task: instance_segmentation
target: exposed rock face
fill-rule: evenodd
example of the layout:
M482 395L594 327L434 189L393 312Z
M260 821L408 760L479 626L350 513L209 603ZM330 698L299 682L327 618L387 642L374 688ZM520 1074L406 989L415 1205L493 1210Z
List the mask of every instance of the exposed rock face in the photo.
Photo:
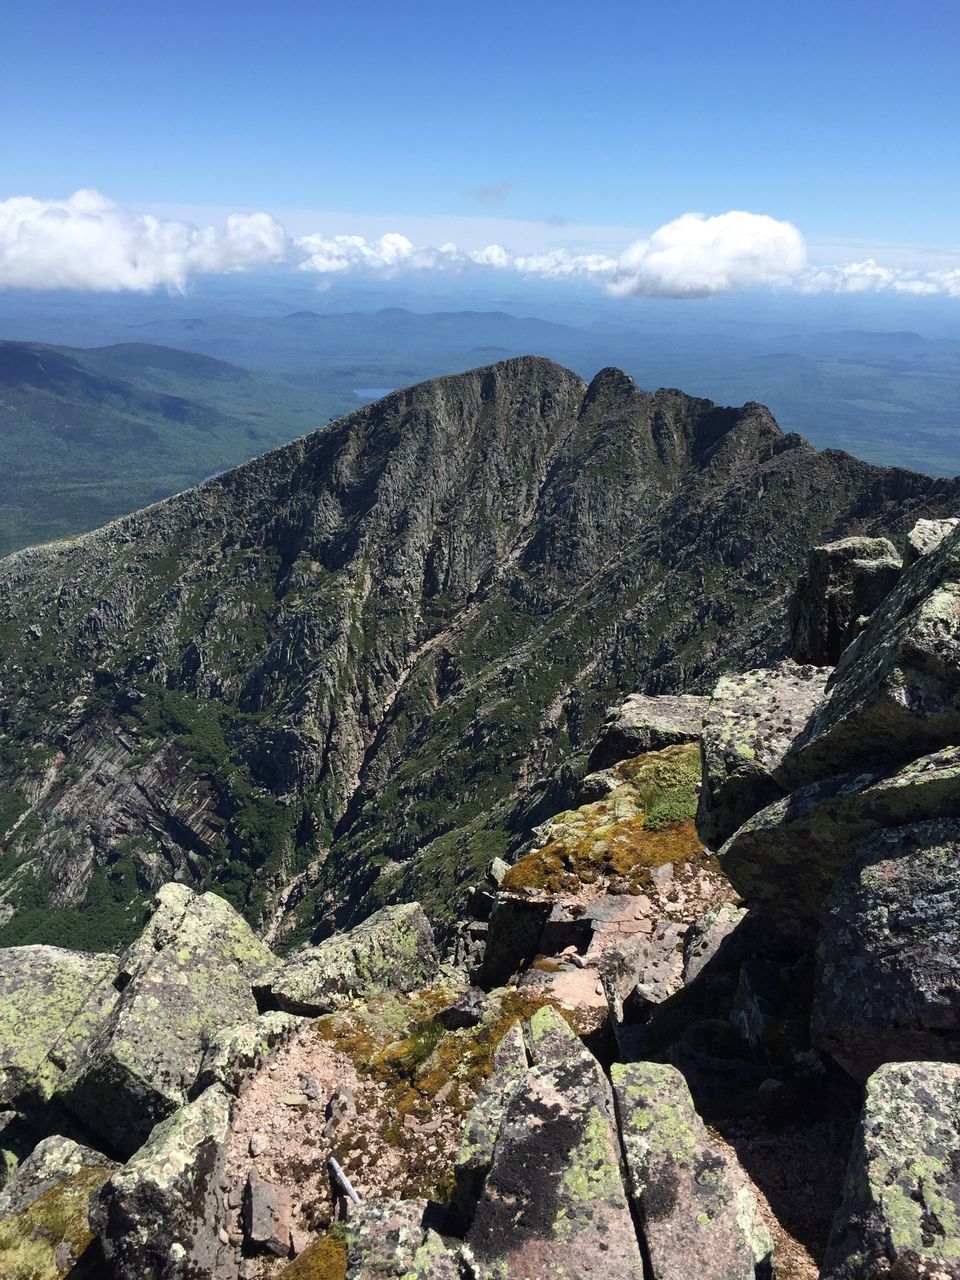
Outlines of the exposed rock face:
M838 870L869 837L884 830L940 818L960 818L960 746L919 758L884 777L869 773L841 775L808 785L761 811L741 827L720 851L720 861L737 890L787 928L810 938L815 938L823 905Z
M47 946L33 946L0 950L0 1105L8 1105L27 1094L48 1097L64 1070L71 1067L118 996L113 983L119 965L116 956L83 954Z
M865 842L839 874L827 903L817 949L818 971L812 1030L817 1043L854 1075L863 1080L884 1062L927 1057L960 1060L960 857L960 820L884 829Z
M237 1094L248 1080L259 1071L274 1050L291 1038L302 1024L303 1020L291 1014L273 1010L249 1022L228 1028L216 1036L205 1051L194 1092L200 1092L217 1082L231 1093Z
M810 553L806 572L800 580L790 606L791 656L798 662L832 667L867 619L898 582L903 566L895 547L887 538L853 537L815 548Z
M960 1271L960 1066L918 1061L884 1065L868 1081L860 1125L851 1155L843 1204L837 1214L823 1270L823 1280L863 1280L875 1276L958 1280Z
M651 1063L614 1064L611 1072L633 1204L642 1227L650 1262L651 1280L686 1280L694 1275L707 1280L758 1280L773 1276L772 1256L773 1242L761 1218L754 1191L731 1150L721 1150L711 1142L694 1106L683 1076L673 1067Z
M10 838L19 868L2 889L15 913L32 893L64 906L122 884L131 901L172 877L227 892L257 923L268 920L287 881L300 876L277 925L301 924L317 912L358 919L390 901L421 900L431 916L448 913L515 831L525 804L516 780L544 778L570 751L585 751L611 702L635 691L708 690L725 668L762 663L781 645L785 599L812 541L852 534L895 534L957 507L960 485L866 465L834 451L818 454L797 436L784 436L761 405L727 409L668 390L647 394L616 369L600 372L590 386L545 360L525 358L398 392L306 439L76 541L21 552L0 564L2 725L11 745L0 765L0 786L32 810ZM16 914L0 940L15 940Z
M747 915L747 910L725 902L705 913L692 923L684 939L683 958L683 981L688 985L696 980L706 967L726 947L731 936Z
M250 1020L258 1014L252 987L264 985L274 966L274 957L227 902L212 894L196 895L188 887L170 883L159 892L157 911L142 935L121 958L120 971L125 985L114 1009L58 1086L65 1105L94 1132L100 1134L113 1150L129 1155L142 1144L155 1124L185 1102L199 1074L208 1045L225 1026Z
M118 1167L115 1162L100 1152L60 1135L53 1135L42 1140L19 1167L13 1180L0 1192L0 1217L21 1212L59 1183L85 1169L101 1168L110 1171Z
M466 1240L484 1273L539 1277L555 1274L578 1276L594 1272L641 1279L644 1268L619 1169L619 1150L609 1084L598 1065L557 1014L547 1007L533 1017L530 1028L530 1049L534 1064L507 1107L493 1150L492 1165Z
M960 524L960 519L954 518L935 520L920 519L907 535L903 567L908 568L920 558L937 549L944 538Z
M589 757L588 768L592 770L606 769L622 760L667 747L699 739L707 702L706 698L693 695L663 695L656 697L635 694L609 712Z
M219 1280L223 1268L227 1277L237 1273L232 1251L219 1239L218 1230L226 1219L216 1188L230 1121L230 1097L216 1084L157 1126L146 1143L102 1188L91 1210L91 1222L101 1239L111 1276L121 1280Z
M717 849L746 820L785 793L773 773L822 698L828 673L813 666L800 666L788 661L775 667L722 677L716 686L704 716L702 739L703 780L697 816L698 833L707 845Z
M466 1120L458 1154L456 1168L458 1209L466 1221L471 1220L493 1161L494 1148L508 1108L513 1098L525 1082L529 1062L521 1024L517 1021L504 1035L495 1054L493 1072L481 1090Z
M932 552L913 565L875 613L863 634L847 649L830 680L824 700L784 758L776 777L790 787L849 770L890 765L960 741L960 530L955 530Z
M271 978L270 993L282 1008L294 1013L315 1015L330 1012L359 995L372 995L381 990L410 991L427 985L436 975L440 963L430 924L418 903L386 907L346 933L334 936L318 946L301 950Z

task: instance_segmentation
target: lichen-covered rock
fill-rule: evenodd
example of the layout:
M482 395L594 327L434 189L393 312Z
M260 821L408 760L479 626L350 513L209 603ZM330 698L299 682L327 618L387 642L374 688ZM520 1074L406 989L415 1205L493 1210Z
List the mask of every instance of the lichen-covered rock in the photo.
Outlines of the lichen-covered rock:
M728 949L729 940L747 914L747 909L730 903L724 903L707 911L692 922L684 938L683 955L683 980L685 985L692 983L722 950Z
M875 1277L909 1280L960 1280L960 1065L916 1061L886 1064L874 1073L867 1082L865 1099L850 1158L842 1205L836 1214L821 1274L823 1280L871 1280Z
M592 772L605 769L623 760L680 743L698 740L708 699L702 696L685 694L654 696L635 694L610 710L589 758L588 769Z
M346 1246L346 1280L390 1280L401 1275L406 1280L458 1280L461 1274L457 1254L449 1250L435 1228L442 1225L436 1209L425 1200L370 1200L351 1209L348 1219L339 1229Z
M48 946L25 946L0 950L0 1107L28 1094L42 1101L50 1095L64 1067L70 1067L118 996L113 983L118 967L117 957L109 954L85 954Z
M528 1065L522 1025L517 1021L506 1031L495 1052L492 1073L481 1089L465 1121L456 1162L456 1206L464 1221L470 1221L492 1163L494 1149L508 1106L524 1082Z
M44 1175L40 1184L25 1185L23 1198L0 1216L0 1275L6 1280L62 1280L100 1277L103 1271L96 1256L96 1244L88 1220L91 1199L110 1175L110 1165L97 1153L92 1153L100 1162L77 1163L76 1154L84 1148L73 1149L59 1148L66 1159L59 1169L42 1157L34 1167L34 1173ZM50 1147L44 1156L51 1156L54 1149Z
M857 633L859 622L871 614L897 583L903 566L895 547L887 538L851 537L811 549L806 572L801 578L791 601L789 617L792 641L792 657L798 662L832 667Z
M739 829L720 852L720 862L737 891L796 936L814 937L819 927L820 912L838 870L863 842L883 829L960 815L960 748L952 747L916 760L885 776L868 773L843 775L812 784L762 810Z
M110 1171L118 1167L116 1163L104 1154L61 1135L51 1135L41 1141L19 1166L14 1177L0 1193L0 1217L23 1210L58 1183L86 1168L101 1168Z
M481 1276L515 1276L538 1280L594 1274L641 1279L643 1272L640 1250L621 1177L610 1087L598 1063L555 1011L545 1006L530 1020L529 1049L534 1063L507 1108L494 1148L492 1165L466 1240Z
M269 987L270 993L281 1008L293 1013L315 1015L331 1012L358 996L389 990L408 992L426 986L436 978L440 962L430 924L419 903L409 903L384 908L346 933L335 935L316 946L306 948L293 956L274 974Z
M612 1077L631 1197L643 1230L653 1280L754 1280L772 1276L772 1240L762 1221L754 1190L733 1153L712 1143L694 1105L683 1076L673 1067L648 1062L613 1065Z
M775 666L722 677L716 686L704 717L702 744L703 773L696 824L701 838L710 848L718 848L747 819L784 794L784 788L773 778L774 771L822 698L828 672L813 666L801 666L789 661Z
M212 893L197 895L183 886L171 884L160 889L158 913L120 962L126 984L114 1009L58 1087L64 1104L112 1149L129 1156L144 1142L154 1125L184 1103L193 1089L209 1044L221 1030L257 1017L253 988L266 983L276 961L230 904Z
M289 1040L303 1023L303 1019L294 1015L278 1011L271 1011L240 1025L228 1028L217 1036L206 1049L193 1093L200 1093L214 1083L221 1083L230 1093L237 1094L243 1086L263 1065L269 1056Z
M779 782L791 788L844 771L874 766L883 767L960 742L960 532L960 528L947 535L936 550L916 562L875 612L865 630L844 653L829 681L825 697L775 770Z
M908 568L919 559L937 549L945 537L955 529L960 522L959 518L945 518L943 519L920 519L913 527L907 536L904 557L904 568Z
M231 1098L221 1086L215 1085L155 1127L144 1147L106 1182L91 1206L91 1223L100 1240L113 1280L219 1280L222 1271L235 1274L234 1251L220 1241L218 1230L226 1224L226 1214L217 1191L230 1124Z
M840 872L827 902L817 948L817 976L812 1022L813 1040L852 1074L862 1080L884 1062L925 1057L960 1060L960 826L960 821L940 821L882 830L866 841Z

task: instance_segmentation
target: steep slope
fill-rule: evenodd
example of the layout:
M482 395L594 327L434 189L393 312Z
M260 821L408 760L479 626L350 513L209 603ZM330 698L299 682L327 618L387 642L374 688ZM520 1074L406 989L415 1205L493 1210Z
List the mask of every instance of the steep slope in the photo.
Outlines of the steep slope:
M527 357L404 390L218 479L70 543L18 553L0 564L2 727L0 825L6 833L3 942L55 939L68 945L101 945L136 929L136 907L151 887L174 875L216 888L264 924L280 898L288 931L396 898L420 897L442 917L484 865L536 816L553 765L587 744L606 706L625 691L708 687L719 671L775 653L782 637L785 601L812 543L856 531L902 533L921 514L949 513L960 499L960 484L874 467L783 434L762 405L725 410L674 391L642 392L619 370L604 370L590 385L545 360Z
M95 527L315 428L349 401L340 398L328 403L279 381L200 355L157 346L130 344L86 350L0 341L0 552L6 553L18 547Z

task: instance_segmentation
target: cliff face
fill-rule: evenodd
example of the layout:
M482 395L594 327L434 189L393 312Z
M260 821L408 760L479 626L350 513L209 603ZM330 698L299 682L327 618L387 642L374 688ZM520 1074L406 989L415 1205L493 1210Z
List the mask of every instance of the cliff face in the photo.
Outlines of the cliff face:
M530 357L404 390L207 484L73 541L24 551L0 563L0 824L4 837L0 940L108 946L134 933L141 901L172 875L226 895L260 925L270 921L281 893L287 927L306 931L320 916L355 917L386 901L416 897L441 916L483 867L532 819L555 764L589 745L606 706L627 692L709 688L718 673L776 656L784 630L785 602L812 544L857 531L901 536L918 518L956 510L960 484L868 465L783 434L762 405L727 410L674 391L642 392L620 371L604 370L590 385L545 360Z

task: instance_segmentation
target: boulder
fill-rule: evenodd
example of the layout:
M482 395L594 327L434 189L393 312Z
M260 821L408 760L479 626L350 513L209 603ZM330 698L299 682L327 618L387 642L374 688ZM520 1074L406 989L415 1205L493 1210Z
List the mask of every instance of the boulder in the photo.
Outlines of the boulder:
M231 1093L238 1094L245 1083L257 1073L272 1054L289 1040L304 1023L302 1018L279 1011L271 1011L240 1025L228 1028L215 1037L205 1051L193 1093L200 1093L214 1083L220 1083Z
M113 983L119 965L115 955L78 953L50 946L24 946L0 950L0 1106L7 1106L19 1099L29 1098L42 1102L50 1096L64 1068L71 1066L118 997Z
M960 820L942 820L881 830L865 842L838 875L826 907L817 948L817 971L812 1023L813 1040L858 1079L864 1079L884 1062L922 1057L960 1060Z
M683 985L689 985L696 980L707 966L723 951L730 950L732 946L730 939L747 914L747 909L728 903L724 903L707 911L692 922L684 938L683 957Z
M536 1280L562 1275L573 1277L589 1274L642 1278L643 1272L640 1250L620 1172L620 1158L610 1087L599 1065L554 1009L543 1007L529 1023L529 1051L534 1064L508 1105L493 1150L491 1168L466 1239L481 1274L526 1276Z
M495 1052L492 1073L482 1087L465 1121L456 1160L456 1184L455 1203L464 1223L471 1220L492 1163L495 1145L510 1102L525 1082L528 1060L521 1023L516 1022L504 1034Z
M19 1166L15 1175L0 1194L0 1217L20 1212L61 1182L85 1169L105 1169L104 1180L118 1165L104 1154L61 1135L51 1135L41 1141Z
M516 973L530 964L540 951L543 933L553 910L553 904L544 896L535 898L522 893L500 891L489 924L483 961L478 978L479 984L485 991L505 985Z
M809 554L807 570L800 580L790 604L791 655L797 662L834 667L842 653L855 636L864 618L869 617L897 583L903 566L895 547L885 538L855 536L813 548Z
M439 1233L446 1225L436 1206L425 1200L371 1200L352 1208L348 1219L341 1229L346 1249L346 1280L394 1280L398 1276L408 1280L460 1280L461 1273L457 1254L448 1249ZM336 1273L318 1272L308 1273L312 1277ZM309 1250L303 1256L308 1259Z
M756 1280L773 1276L772 1254L773 1243L761 1217L756 1195L733 1152L712 1142L695 1109L683 1075L673 1067L649 1062L612 1065L612 1078L632 1204L645 1238L651 1280Z
M943 519L921 519L916 523L907 536L904 557L904 568L908 568L922 557L928 555L938 548L943 539L955 529L960 522L957 517Z
M221 1274L236 1275L235 1251L220 1240L219 1231L228 1218L218 1192L231 1116L231 1098L222 1087L216 1084L155 1127L145 1145L103 1185L91 1207L90 1222L100 1239L112 1280L220 1280Z
M236 911L226 901L211 893L197 895L182 885L168 883L158 894L158 910L142 934L121 959L122 994L110 1015L58 1087L67 1108L116 1152L129 1156L145 1141L154 1125L184 1103L192 1091L210 1043L224 1028L256 1018L257 1008L252 987L265 983L276 961Z
M778 781L789 789L852 769L881 768L960 742L960 528L947 535L938 548L916 562L872 616L868 626L843 655L828 683L826 696L774 771Z
M868 1079L861 1117L850 1156L842 1204L835 1217L821 1274L822 1280L870 1280L874 1277L901 1277L905 1280L960 1280L960 1065L915 1061L883 1065Z
M282 1010L314 1016L334 1011L358 996L389 990L407 992L429 985L436 978L440 962L430 924L419 903L411 903L383 908L349 931L297 952L274 975L267 990Z
M606 769L623 760L685 742L698 740L708 699L702 696L685 694L653 696L636 694L609 711L588 761L588 771L593 772Z
M838 870L860 845L880 830L936 819L960 817L960 748L954 747L920 758L885 776L868 773L843 775L812 784L767 807L742 826L720 851L720 862L736 890L796 937L812 939L818 930L821 910Z
M704 718L702 742L702 783L697 814L697 827L701 840L711 848L718 848L743 822L785 793L773 774L792 742L800 733L823 696L828 671L787 661L775 666L722 677L715 688Z
M242 1211L242 1219L245 1243L248 1249L254 1252L266 1252L278 1257L289 1256L291 1244L291 1207L289 1193L283 1188L278 1188L262 1177L256 1169L250 1169L244 1189Z

